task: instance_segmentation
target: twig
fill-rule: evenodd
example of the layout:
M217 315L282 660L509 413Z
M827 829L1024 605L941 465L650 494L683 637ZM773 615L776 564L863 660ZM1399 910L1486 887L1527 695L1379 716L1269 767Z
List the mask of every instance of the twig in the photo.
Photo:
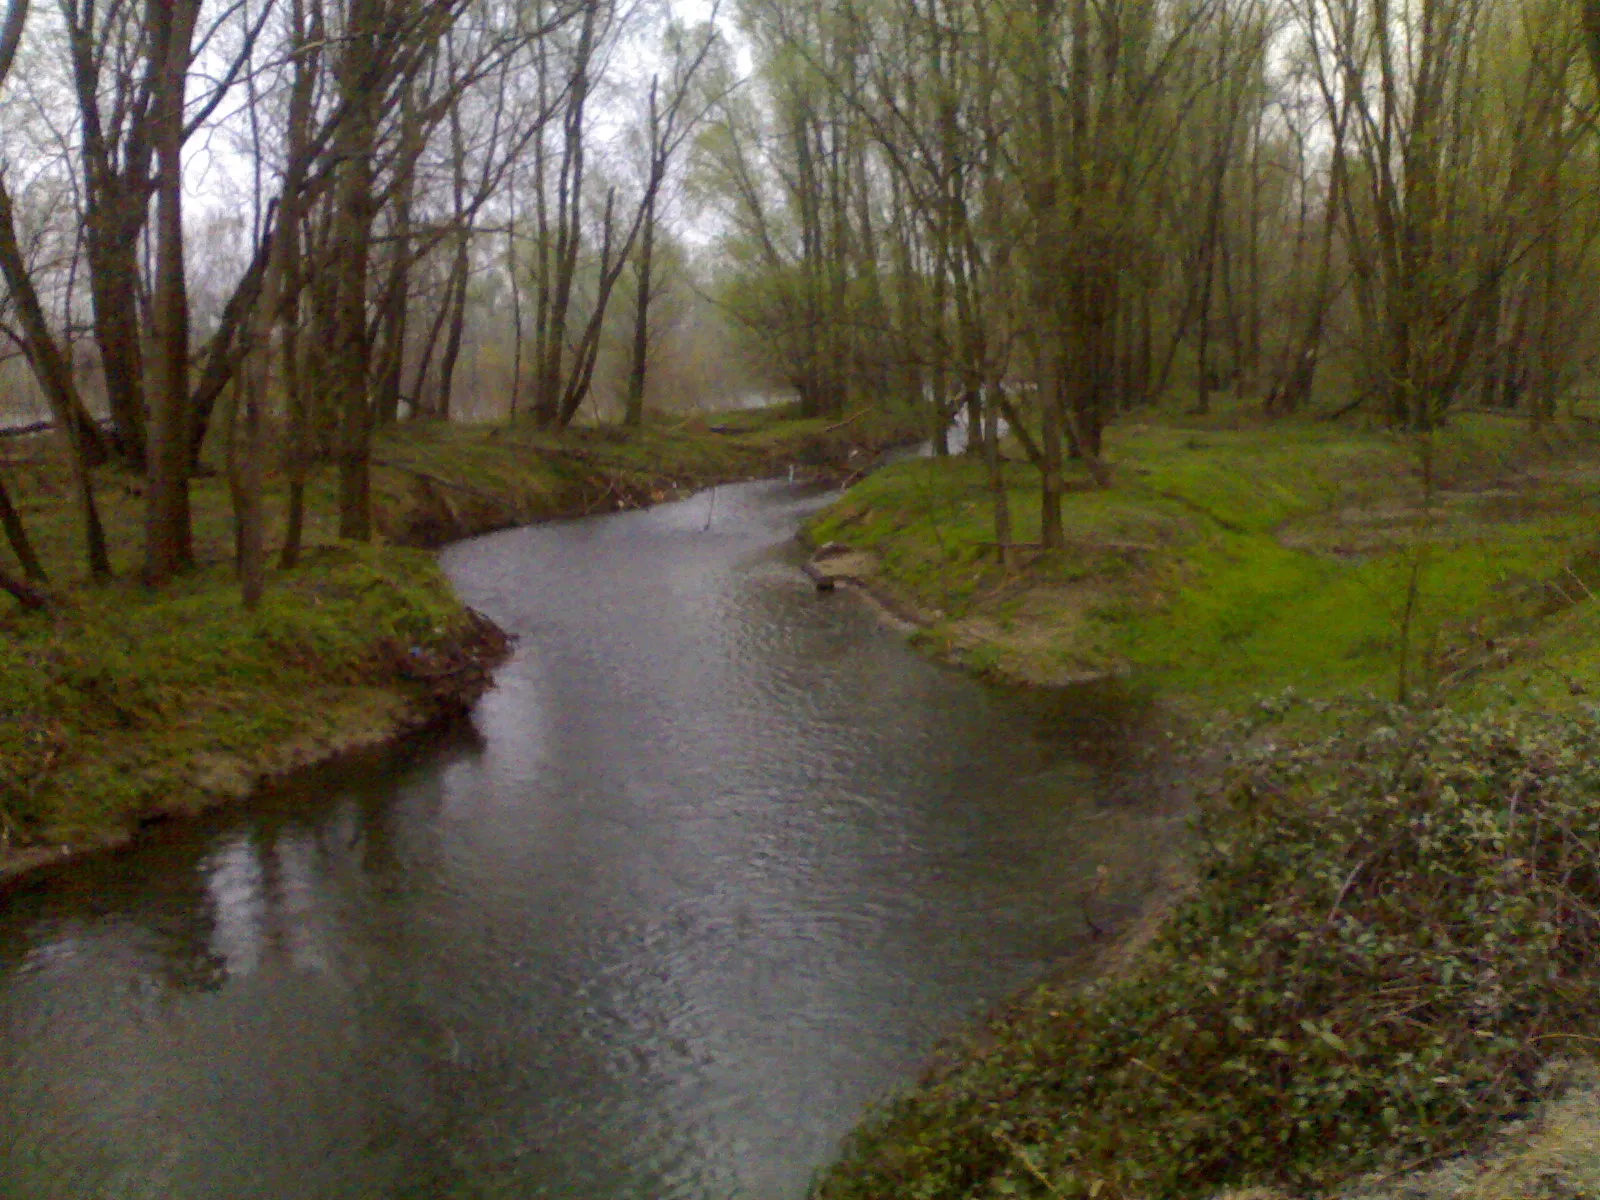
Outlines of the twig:
M1061 1200L1065 1200L1063 1193L1056 1189L1048 1177L1020 1145L1001 1130L996 1129L992 1131L994 1137L1023 1164L1026 1169L1046 1190L1050 1195Z
M1355 880L1358 875L1371 860L1373 856L1369 855L1358 862L1349 874L1341 887L1325 920L1325 928L1330 928L1338 911Z
M1326 420L1333 421L1337 420L1354 411L1365 403L1368 397L1365 393L1357 396L1354 400L1326 416Z
M826 427L820 432L824 434L830 433L847 426L868 413L874 411L874 406L869 406L860 410L856 413L832 425Z
M1195 1101L1203 1103L1202 1097L1173 1077L1158 1070L1136 1057L1132 1057L1129 1061L1142 1069L1188 1096Z

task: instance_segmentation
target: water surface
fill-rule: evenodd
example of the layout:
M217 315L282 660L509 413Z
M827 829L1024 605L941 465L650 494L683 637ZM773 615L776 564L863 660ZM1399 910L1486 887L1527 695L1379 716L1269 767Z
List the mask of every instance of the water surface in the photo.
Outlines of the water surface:
M464 596L518 636L517 650L470 724L380 769L346 773L250 808L163 830L131 852L67 868L0 897L0 1195L7 1197L328 1197L797 1198L872 1098L909 1079L940 1037L1086 941L1086 917L1108 919L1147 882L1171 825L1143 795L1128 751L1135 721L1092 695L1041 707L922 661L855 596L817 596L796 569L792 530L819 498L776 483L740 485L646 512L510 531L455 546L444 560ZM1111 867L1111 895L1084 900L1099 867Z

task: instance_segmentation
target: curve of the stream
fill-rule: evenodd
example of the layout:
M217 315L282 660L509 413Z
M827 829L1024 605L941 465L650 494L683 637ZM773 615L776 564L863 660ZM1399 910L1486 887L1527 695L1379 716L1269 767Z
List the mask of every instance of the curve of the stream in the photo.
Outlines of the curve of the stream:
M63 869L0 898L0 1197L92 1198L562 1197L796 1200L873 1098L908 1080L941 1036L1084 943L1086 882L1103 866L1128 894L1146 879L1168 819L1140 797L1124 714L1072 699L1047 705L994 691L922 659L855 597L816 595L798 571L792 532L822 498L781 482L730 487L650 511L505 532L450 548L444 562L464 597L518 636L516 652L466 728L378 769L326 776L293 794L159 832L129 852Z

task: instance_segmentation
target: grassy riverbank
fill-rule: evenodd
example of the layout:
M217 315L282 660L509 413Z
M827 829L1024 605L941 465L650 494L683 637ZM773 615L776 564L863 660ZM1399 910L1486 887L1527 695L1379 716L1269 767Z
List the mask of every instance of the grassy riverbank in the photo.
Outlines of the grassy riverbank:
M105 586L74 585L79 541L60 466L45 442L0 444L9 483L51 578L54 603L46 613L0 612L0 878L79 847L120 843L143 824L237 799L297 769L390 741L466 707L488 683L487 666L504 648L499 633L462 607L424 546L519 523L639 506L708 484L786 471L849 473L876 447L904 438L906 429L872 413L843 425L763 413L661 423L636 433L578 429L561 437L502 427L414 427L380 437L373 481L378 546L341 545L334 536L331 471L312 481L306 559L294 571L272 571L261 611L243 614L231 570L231 512L225 483L214 475L194 482L197 571L155 593L135 582L142 513L138 478L108 469L96 479L118 579ZM274 477L267 488L273 544L281 534L283 480Z
M861 572L895 606L917 618L928 647L968 666L1022 682L1049 684L1134 671L1199 716L1290 687L1312 695L1397 694L1403 662L1410 695L1450 690L1487 673L1531 686L1600 684L1600 653L1581 657L1558 674L1540 646L1599 584L1600 438L1586 424L1530 435L1521 423L1479 416L1437 435L1429 445L1384 433L1353 431L1330 425L1151 425L1114 429L1108 445L1115 483L1102 491L1077 478L1066 501L1066 552L1045 558L1025 548L1004 565L996 560L985 471L975 460L927 460L901 463L866 480L813 522L808 536L864 551ZM1037 475L1015 463L1007 471L1017 543L1037 542Z
M1334 426L1182 421L1116 430L1109 447L1115 483L1102 491L1079 479L1066 505L1067 551L997 563L983 469L970 462L908 462L875 475L814 521L808 536L851 546L850 571L919 626L931 651L998 677L1047 684L1120 673L1151 682L1204 737L1226 766L1199 805L1192 886L1165 913L1146 946L1090 990L1044 986L1029 994L866 1124L817 1190L826 1199L1018 1196L1145 1200L1181 1196L1337 1194L1373 1198L1579 1196L1600 1174L1600 1129L1592 1070L1549 1065L1600 1042L1596 970L1600 904L1600 738L1590 703L1600 691L1600 537L1595 534L1600 443L1585 425L1530 435L1522 424L1473 416L1426 442ZM1037 541L1035 478L1020 465L1009 472L1017 542ZM1414 1171L1464 1148L1473 1153L1422 1175Z

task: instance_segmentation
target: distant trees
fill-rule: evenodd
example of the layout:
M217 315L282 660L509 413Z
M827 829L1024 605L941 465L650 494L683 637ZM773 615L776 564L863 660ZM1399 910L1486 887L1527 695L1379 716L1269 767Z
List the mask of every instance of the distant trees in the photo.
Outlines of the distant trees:
M1021 6L985 0L745 0L738 12L756 55L756 88L729 100L702 146L701 172L725 213L725 296L740 320L779 356L810 411L831 412L892 390L925 407L936 438L959 409L973 434L1004 418L1039 475L1045 544L1060 540L1061 461L1074 456L1102 483L1101 431L1109 417L1182 387L1202 412L1220 387L1256 399L1269 415L1301 411L1319 393L1404 428L1429 429L1463 403L1481 402L1546 419L1575 385L1582 328L1593 328L1596 153L1578 131L1593 117L1594 86L1570 69L1580 44L1578 13L1555 0L1034 0ZM1600 62L1600 13L1585 5L1588 45Z

